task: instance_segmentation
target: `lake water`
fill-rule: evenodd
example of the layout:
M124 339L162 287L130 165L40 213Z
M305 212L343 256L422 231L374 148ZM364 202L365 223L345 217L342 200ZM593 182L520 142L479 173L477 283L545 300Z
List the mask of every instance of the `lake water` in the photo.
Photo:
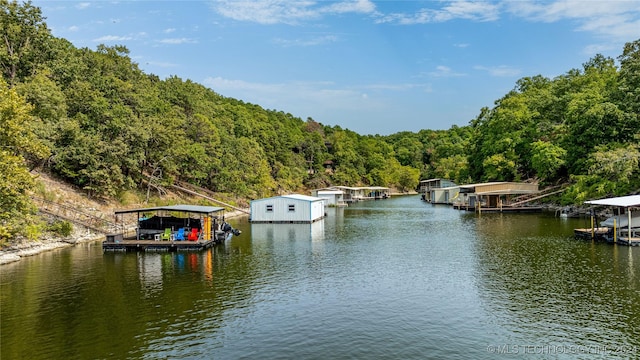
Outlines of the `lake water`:
M386 200L363 202L344 208L327 208L328 217L314 224L249 224L245 217L230 221L244 233L208 251L195 253L102 253L100 241L38 255L0 267L0 359L451 359L540 358L640 358L640 249L573 239L573 228L589 226L585 219L559 219L550 214L476 214L423 203L418 196L401 196Z

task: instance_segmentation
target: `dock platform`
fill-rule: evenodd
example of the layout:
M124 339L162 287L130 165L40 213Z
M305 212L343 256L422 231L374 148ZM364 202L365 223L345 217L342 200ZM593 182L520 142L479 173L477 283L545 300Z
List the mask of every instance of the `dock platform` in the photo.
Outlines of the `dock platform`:
M588 240L592 239L594 240L607 241L610 233L610 229L606 227L599 227L594 229L588 228L578 228L574 229L574 234L576 238Z
M102 247L104 251L127 251L125 252L141 251L154 252L152 251L163 252L192 251L200 251L214 246L218 241L214 240L204 241L167 241L145 240L129 239L131 240L120 240L116 242L103 242Z
M224 221L224 208L209 206L187 205L169 205L147 208L141 208L116 211L116 217L130 214L135 215L136 229L134 236L127 236L123 233L117 233L107 234L102 246L104 251L163 251L167 252L186 251L198 251L206 249L223 242L232 235L239 235L240 231L232 228L230 224Z

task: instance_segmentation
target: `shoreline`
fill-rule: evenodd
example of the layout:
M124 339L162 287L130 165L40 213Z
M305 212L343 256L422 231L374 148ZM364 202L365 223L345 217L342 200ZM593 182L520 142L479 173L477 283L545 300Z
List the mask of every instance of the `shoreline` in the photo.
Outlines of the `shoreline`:
M0 250L0 266L20 261L22 258L36 255L58 249L74 246L77 244L103 240L105 236L104 234L84 230L85 235L75 236L71 236L68 238L47 238L36 241L28 241L28 240L17 243Z
M70 237L60 238L44 238L34 241L23 240L0 250L0 266L20 261L22 258L36 255L58 249L74 246L80 244L97 241L104 241L106 234L93 231L80 225L74 224L77 228ZM245 213L240 211L233 211L225 214L225 218L233 218L243 216L249 216Z

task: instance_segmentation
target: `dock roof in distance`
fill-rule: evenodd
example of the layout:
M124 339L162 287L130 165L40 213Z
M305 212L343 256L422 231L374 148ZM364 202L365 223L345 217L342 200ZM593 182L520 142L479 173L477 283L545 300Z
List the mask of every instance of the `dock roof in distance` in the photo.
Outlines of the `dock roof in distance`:
M316 197L300 194L290 194L288 195L282 195L283 198L287 198L301 200L312 202L315 201L323 200L323 199Z
M146 208L142 208L123 210L119 210L115 211L115 214L135 213L140 212L165 211L172 211L192 213L206 214L218 212L225 210L223 207L208 206L192 205L169 205L167 206L152 207Z
M271 201L275 199L291 199L310 202L320 201L324 201L324 199L323 198L315 197L307 195L299 194L290 194L286 195L283 195L266 198L256 199L251 201L251 203L265 201Z
M625 207L633 207L640 206L640 195L632 195L628 196L618 197L602 199L597 200L585 201L585 204L596 205L614 206Z

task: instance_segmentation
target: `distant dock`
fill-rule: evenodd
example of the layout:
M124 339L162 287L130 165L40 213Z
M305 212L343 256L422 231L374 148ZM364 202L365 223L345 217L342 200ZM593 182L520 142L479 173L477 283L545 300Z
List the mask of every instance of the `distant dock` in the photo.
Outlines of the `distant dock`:
M479 213L521 213L542 212L543 208L538 206L514 206L492 207L483 207L471 206L467 204L453 204L453 208L458 210L475 211Z

